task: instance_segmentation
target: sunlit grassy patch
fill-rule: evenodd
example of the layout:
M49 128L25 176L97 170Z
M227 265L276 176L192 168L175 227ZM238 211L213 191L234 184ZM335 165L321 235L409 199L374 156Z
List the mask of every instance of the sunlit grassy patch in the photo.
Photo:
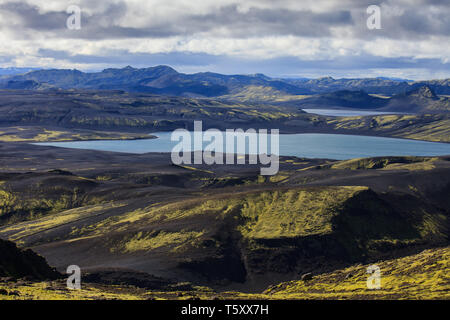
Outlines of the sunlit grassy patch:
M294 237L331 232L332 228L331 220L338 212L336 207L355 194L368 189L364 187L327 187L314 189L297 189L281 191L269 191L257 193L246 193L229 197L216 197L212 199L205 199L200 202L196 200L191 200L163 205L157 204L140 209L109 217L94 224L72 231L72 237L82 237L107 234L129 230L131 225L147 225L189 218L199 215L205 215L217 219L223 219L229 215L235 215L245 219L238 229L245 238L267 238ZM172 240L176 243L184 235L163 233L156 235L140 234L132 239L127 239L130 243L127 250L133 250L141 247L150 249L161 245ZM54 223L62 223L56 219Z
M279 174L272 176L270 176L269 181L275 183L283 181L287 179L288 177L289 179L289 175L284 174L280 174L279 172Z
M9 236L9 240L13 241L17 241L23 238L58 226L100 213L107 209L119 207L125 205L120 203L109 203L101 205L95 205L72 209L31 221L22 222L6 227L1 230L1 233L13 233Z
M327 233L332 231L331 219L336 213L335 206L352 196L357 192L368 189L365 187L328 187L315 190L293 190L269 192L265 192L255 195L249 195L243 202L242 215L248 219L248 223L239 228L244 237L252 238L265 238L296 237L315 234L320 234Z
M145 299L145 297L141 295L127 293L125 290L122 294L120 289L113 287L109 288L105 287L101 288L97 288L91 285L83 286L81 290L71 290L59 285L55 286L52 282L30 282L25 285L15 285L12 287L0 283L0 290L4 290L9 294L5 295L0 295L0 300L95 300L102 299L109 300L113 299L126 300L136 300Z
M311 280L305 281L298 280L279 284L268 289L265 293L276 299L450 299L450 247L426 250L418 254L397 259L382 261L374 263L381 269L381 289L367 289L367 281L368 277L367 270L368 265L357 265L332 272L314 276Z
M422 170L431 170L435 168L434 162L438 160L438 158L416 157L386 157L382 158L360 158L348 160L340 161L331 165L330 168L335 169L349 169L353 170L366 169L399 170L407 170L411 171Z
M186 231L182 230L179 232L165 232L165 231L145 233L146 232L139 232L129 239L126 239L124 243L119 246L115 251L120 250L120 251L129 253L139 251L150 251L158 248L170 246L171 248L175 250L180 247L184 244L189 243L202 236L204 232Z

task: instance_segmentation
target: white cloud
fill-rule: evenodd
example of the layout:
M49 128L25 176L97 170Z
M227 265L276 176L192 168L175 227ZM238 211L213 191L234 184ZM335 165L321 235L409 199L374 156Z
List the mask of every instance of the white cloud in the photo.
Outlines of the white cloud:
M450 39L448 15L450 10L445 1L405 0L385 0L382 5L383 30L378 32L365 29L365 8L373 1L347 0L340 1L324 0L283 0L279 1L259 0L206 0L202 1L180 0L153 0L149 1L131 0L98 1L82 0L62 1L58 0L0 0L0 55L6 64L22 66L64 67L89 69L108 64L87 61L80 63L71 58L78 56L107 57L112 52L130 52L130 57L136 54L155 54L185 52L257 61L286 57L290 57L305 61L330 61L355 57L362 61L367 56L367 70L373 70L374 59L407 58L418 63L418 68L398 70L399 74L409 74L414 71L430 75L438 73L431 64L421 65L423 59L435 59L441 61L444 67L439 67L442 76L449 73L450 48L447 44ZM66 9L69 4L79 4L84 14L81 31L72 31L65 29ZM63 54L50 56L51 52L66 52ZM382 71L394 70L392 65ZM43 56L41 52L48 52L49 56ZM186 68L191 68L184 62Z

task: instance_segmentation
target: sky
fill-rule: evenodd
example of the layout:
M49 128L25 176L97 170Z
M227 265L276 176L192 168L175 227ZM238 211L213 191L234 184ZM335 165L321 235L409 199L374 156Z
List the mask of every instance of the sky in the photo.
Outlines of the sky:
M383 76L417 80L450 78L450 0L390 0L379 2L372 0L149 0L67 0L0 0L0 67L31 67L77 69L85 71L97 71L112 67L146 67L163 64L171 66L180 72L191 73L208 71L229 74L244 74L263 73L272 77L295 78L316 78L324 76L354 78ZM377 5L380 10L380 29L369 29L366 22L373 17L366 9L371 5ZM80 29L67 28L67 20L74 21L73 11L66 12L73 5L80 9Z

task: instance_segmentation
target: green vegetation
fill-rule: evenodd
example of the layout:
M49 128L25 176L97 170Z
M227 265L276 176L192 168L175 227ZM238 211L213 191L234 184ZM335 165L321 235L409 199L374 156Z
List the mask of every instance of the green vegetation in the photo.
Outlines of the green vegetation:
M438 158L416 157L384 157L382 158L368 158L354 159L342 161L326 166L332 169L348 169L352 170L369 169L397 170L408 170L412 171L419 170L431 170L435 168L433 163L438 160Z
M242 234L245 238L259 239L298 237L319 234L331 233L332 229L331 220L336 213L336 206L352 196L356 193L368 189L364 187L331 187L318 190L292 190L269 192L263 192L256 195L250 195L245 198L242 204L242 215L245 219L246 223L239 228Z
M328 118L326 124L331 126L335 130L356 134L368 134L379 135L420 140L424 140L438 142L450 142L450 120L448 115L438 114L426 114L424 115L389 115L377 116Z
M204 232L193 232L182 230L179 232L164 232L166 231L147 233L139 232L131 238L126 240L124 244L117 249L112 247L112 252L121 251L128 253L132 252L141 251L149 251L163 247L171 246L173 251L177 251L182 249L183 245L187 243L191 243L202 236Z
M5 227L2 231L11 234L10 240L20 243L20 240L24 237L39 233L43 231L51 229L55 227L86 218L87 217L91 217L97 214L102 213L106 210L122 207L125 204L117 203L109 203L101 205L94 205L62 211L52 215L42 217L33 221L27 221L13 224Z
M245 294L231 291L219 293L207 288L196 287L194 291L174 291L164 292L138 288L130 286L125 287L110 285L101 285L83 282L81 290L70 290L65 287L64 281L47 281L22 283L10 282L0 282L0 300L132 300L155 299L185 300L195 298L204 300L209 299L323 299L364 299L450 299L449 283L450 261L450 247L425 250L417 254L400 258L374 262L381 270L381 289L367 289L367 281L368 275L366 271L369 264L353 266L331 272L313 275L312 279L286 282L271 286L261 294Z
M374 262L381 270L381 290L369 290L366 285L368 276L366 272L368 265L357 265L329 273L315 275L311 280L303 281L298 280L284 283L274 286L264 292L273 299L450 299L450 284L449 280L450 264L450 247L426 250L418 254L396 259Z
M95 186L90 180L80 177L78 177L64 173L55 176L51 176L39 182L32 181L25 190L20 182L11 181L7 181L0 185L0 223L5 224L10 224L26 220L33 220L64 211L64 210L84 205L95 204L99 203L103 201L94 197L90 198L85 198L86 193Z
M149 135L128 133L94 131L77 129L67 130L58 129L50 130L42 127L28 126L26 127L3 127L0 132L0 141L5 142L48 142L71 141L96 140L122 140L145 139L150 139L154 137Z
M140 300L145 299L144 295L140 296L137 291L134 295L126 292L126 291L116 287L96 286L91 285L83 286L82 290L70 290L65 287L63 283L44 281L46 282L41 282L27 283L22 285L18 285L14 283L0 283L0 300Z
M332 231L331 219L335 213L336 206L357 193L368 188L364 187L330 187L313 190L287 190L283 192L276 191L251 194L229 198L216 198L212 200L206 199L200 203L193 201L186 203L177 203L160 206L154 206L106 219L97 224L83 229L79 236L107 234L130 223L140 224L187 219L199 215L212 215L221 220L230 214L239 214L245 222L240 228L240 232L247 238L265 238L294 237L325 233ZM153 243L165 243L167 239L174 239L176 244L180 238L198 237L202 233L181 231L181 233L166 233L146 235L139 233L128 240L130 248L136 243L136 247L142 246L145 250L146 245L152 247ZM36 221L31 225L40 223ZM30 225L26 230L30 230Z

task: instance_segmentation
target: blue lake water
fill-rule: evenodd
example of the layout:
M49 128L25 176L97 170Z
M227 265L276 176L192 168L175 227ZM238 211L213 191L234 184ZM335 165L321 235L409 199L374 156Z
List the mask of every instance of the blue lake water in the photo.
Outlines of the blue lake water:
M376 115L397 114L403 114L405 113L387 112L376 111L356 110L350 110L328 109L301 109L304 111L308 113L327 116L347 117L350 116L363 116Z
M311 158L324 158L342 160L356 158L380 156L427 156L450 155L450 144L390 138L333 134L281 134L279 140L279 155L292 156ZM158 132L151 135L157 135L159 139L125 140L114 141L110 140L88 141L34 143L37 145L63 147L68 148L85 149L142 154L149 152L171 152L173 147L179 142L171 141L171 132ZM204 142L203 149L208 144Z

